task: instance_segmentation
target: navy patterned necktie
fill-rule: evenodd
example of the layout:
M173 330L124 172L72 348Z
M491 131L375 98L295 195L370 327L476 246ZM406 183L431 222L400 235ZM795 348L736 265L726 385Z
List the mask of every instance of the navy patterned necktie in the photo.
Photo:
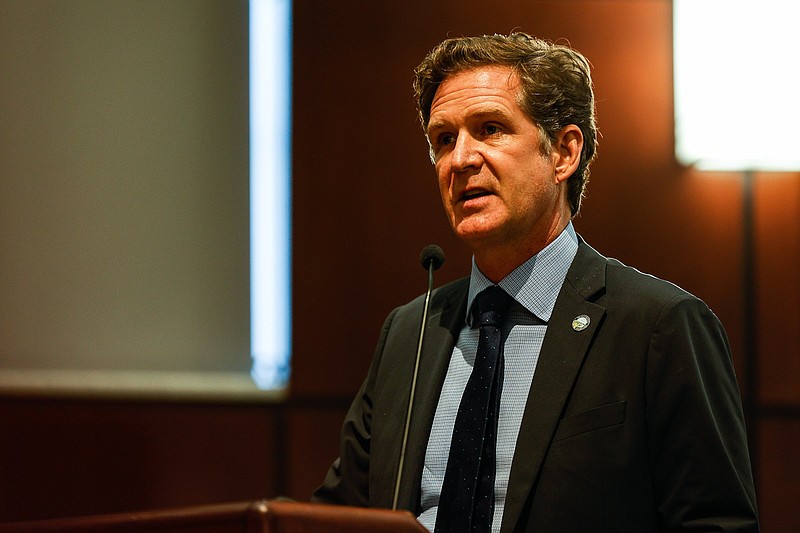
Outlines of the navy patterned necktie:
M502 324L513 298L496 285L478 293L474 306L473 324L480 326L479 341L474 366L463 394L455 422L450 451L438 507L435 533L490 532L494 508L494 492L496 435L503 375L502 342Z

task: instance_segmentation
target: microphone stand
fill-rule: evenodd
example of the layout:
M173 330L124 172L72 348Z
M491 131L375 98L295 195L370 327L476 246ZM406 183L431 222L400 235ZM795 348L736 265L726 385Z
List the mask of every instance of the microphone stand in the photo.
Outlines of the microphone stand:
M392 510L396 511L405 458L409 431L414 399L425 329L433 284L433 272L440 266L443 261L443 256L439 257L430 257L430 253L423 256L423 266L427 266L428 276L428 284L424 304L417 350L416 354L410 394L405 422L397 475L393 496ZM422 251L424 255L428 248ZM437 251L441 254L441 248Z

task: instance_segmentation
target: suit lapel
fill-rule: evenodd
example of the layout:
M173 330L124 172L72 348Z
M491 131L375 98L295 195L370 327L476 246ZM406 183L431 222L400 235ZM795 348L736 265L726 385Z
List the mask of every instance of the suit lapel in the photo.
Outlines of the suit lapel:
M605 259L581 241L578 251L557 299L542 347L522 421L511 470L501 532L514 530L530 493L534 486L559 421L592 340L601 326L606 309L587 300L605 287ZM573 321L582 315L588 317L589 325L582 330L580 325L573 326Z

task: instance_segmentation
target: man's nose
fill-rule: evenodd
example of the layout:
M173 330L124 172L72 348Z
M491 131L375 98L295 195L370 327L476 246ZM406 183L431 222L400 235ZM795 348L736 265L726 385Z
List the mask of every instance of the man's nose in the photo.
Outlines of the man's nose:
M451 161L453 171L462 171L474 167L480 166L481 157L477 140L466 133L462 133L456 138Z

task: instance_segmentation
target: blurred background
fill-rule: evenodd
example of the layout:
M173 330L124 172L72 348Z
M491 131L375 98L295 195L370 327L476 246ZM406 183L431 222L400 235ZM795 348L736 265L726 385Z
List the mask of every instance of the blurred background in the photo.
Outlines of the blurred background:
M306 501L337 454L339 424L367 369L385 314L423 291L426 279L417 259L424 244L439 243L448 256L435 281L438 285L469 273L469 251L453 237L442 213L427 147L417 121L411 87L412 71L428 50L447 36L517 31L568 43L585 54L593 65L601 140L584 207L574 226L600 252L684 287L707 302L727 327L747 413L764 532L798 531L800 407L800 172L754 172L748 185L740 172L700 171L680 165L674 156L672 4L669 0L439 1L293 0L293 121L284 127L292 142L293 349L290 388L282 401L220 396L61 394L9 389L0 393L0 522L184 506L286 496ZM236 0L68 0L0 0L0 373L45 354L114 350L135 369L142 353L162 359L167 370L174 354L189 353L204 361L224 352L235 360L249 357L247 2ZM354 341L345 331L356 323L359 333Z

